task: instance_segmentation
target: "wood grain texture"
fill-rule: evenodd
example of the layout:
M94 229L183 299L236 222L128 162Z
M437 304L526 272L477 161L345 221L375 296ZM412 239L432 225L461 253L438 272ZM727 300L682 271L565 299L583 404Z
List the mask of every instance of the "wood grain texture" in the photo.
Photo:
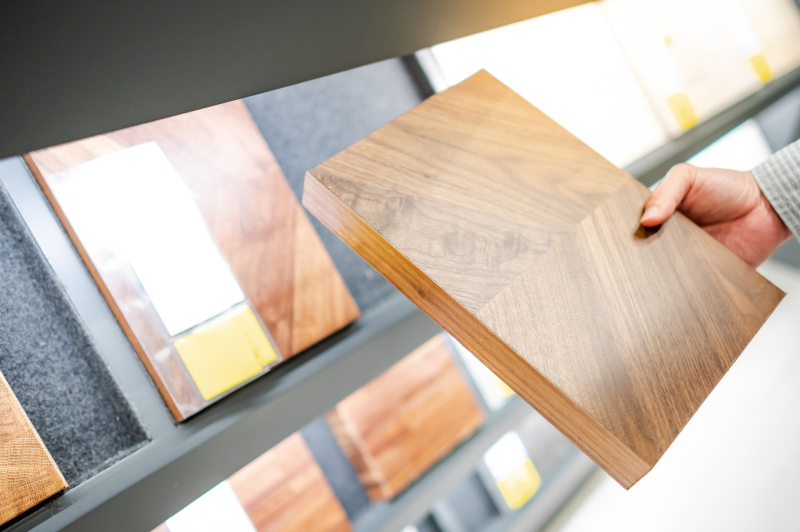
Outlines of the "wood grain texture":
M317 167L306 175L304 204L332 230L472 352L624 487L629 488L652 468L783 297L783 293L679 213L656 231L646 231L637 223L649 190L594 152L486 72L482 72L436 96Z
M258 532L348 532L351 528L344 510L332 490L301 435L296 433L291 436L229 478L230 484Z
M352 463L370 498L374 500L392 499L483 424L484 416L452 358L452 353L444 336L439 335L416 350L383 374L349 396L327 415L327 419L340 445Z
M0 525L24 512L44 500L69 486L30 422L2 374L0 374Z
M175 417L181 421L208 404L198 392L162 324L129 265L117 261L106 244L87 234L75 234L69 217L81 209L92 209L79 194L70 194L70 185L60 172L105 154L150 141L156 141L187 185L223 255L285 360L357 319L359 310L243 103L238 101L34 152L25 158L125 331L158 386Z

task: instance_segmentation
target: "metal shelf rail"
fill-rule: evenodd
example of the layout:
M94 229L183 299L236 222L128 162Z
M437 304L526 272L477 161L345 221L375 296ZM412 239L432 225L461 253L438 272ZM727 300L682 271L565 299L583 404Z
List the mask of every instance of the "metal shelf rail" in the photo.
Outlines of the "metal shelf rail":
M354 390L370 381L442 329L402 296L395 296L362 317L357 323L336 334L180 425L176 425L65 233L20 157L0 160L0 177L97 343L110 368L152 436L152 443L5 527L6 531L78 531L107 530L139 532L151 529L276 444L322 414ZM522 417L528 407L517 400L489 420L486 426L393 502L374 506L355 523L356 530L394 530L422 516L438 496L443 496L456 480L467 476L482 453L500 435ZM800 85L800 68L774 81L738 103L629 166L626 170L647 184L654 182L672 165L681 162ZM544 504L532 504L497 525L498 529L526 528L543 519L539 514ZM538 500L550 497L563 501L572 491L544 490ZM565 468L564 485L578 486L568 481L589 473Z

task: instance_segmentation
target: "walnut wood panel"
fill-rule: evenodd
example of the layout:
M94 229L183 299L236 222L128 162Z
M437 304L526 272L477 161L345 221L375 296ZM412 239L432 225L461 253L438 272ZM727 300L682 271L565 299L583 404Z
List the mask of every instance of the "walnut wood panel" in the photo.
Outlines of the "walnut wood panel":
M622 485L629 488L652 468L783 297L783 293L679 213L656 231L646 231L637 223L649 190L601 157L483 70L459 85L437 95L307 173L303 203L332 230L472 352Z
M354 466L370 498L376 500L393 498L472 433L483 423L484 416L453 360L451 351L444 336L440 335L423 345L383 374L342 401L326 417L340 445Z
M351 528L344 510L332 490L301 435L297 432L229 478L230 484L258 532L348 532Z
M188 186L219 247L284 360L306 348L356 319L360 312L242 101L238 101L34 152L25 158L139 355L147 367L177 420L182 420L209 404L200 395L130 266L114 259L112 247L86 234L76 234L70 223L70 211L93 208L78 194L70 194L70 184L60 172L101 155L155 140Z
M6 522L67 487L67 483L27 417L2 374L0 374L0 525Z

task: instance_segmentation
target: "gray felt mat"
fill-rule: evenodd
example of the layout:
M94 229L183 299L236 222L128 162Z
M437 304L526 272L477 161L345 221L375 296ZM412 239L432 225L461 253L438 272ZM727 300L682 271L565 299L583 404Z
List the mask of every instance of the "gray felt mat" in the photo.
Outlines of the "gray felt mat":
M0 183L0 368L37 431L67 480L72 487L138 448L148 439L146 432L114 380L50 267L2 185Z
M305 172L417 105L423 98L417 85L400 59L393 59L247 98L245 102L297 196L301 199ZM309 213L314 225L357 303L362 313L395 293L395 289Z

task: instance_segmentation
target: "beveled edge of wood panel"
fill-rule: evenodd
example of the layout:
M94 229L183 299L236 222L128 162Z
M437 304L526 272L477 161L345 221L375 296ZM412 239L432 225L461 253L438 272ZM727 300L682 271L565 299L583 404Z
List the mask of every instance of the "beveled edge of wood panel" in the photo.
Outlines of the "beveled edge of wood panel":
M52 486L53 489L45 494L38 501L21 512L26 511L37 504L58 493L69 487L69 485L37 431L31 422L4 375L0 371L0 387L4 387L8 393L8 397L16 407L26 426L28 433L35 439L51 466L57 477L58 483ZM16 516L12 516L9 520L5 520L0 519L0 526Z
M589 414L503 342L487 327L390 244L314 176L312 170L306 173L302 204L326 226L442 327L475 355L527 402L627 490L631 487L656 464L648 464L604 428ZM511 363L502 365L495 363L498 358L490 353L504 353L503 359ZM615 457L607 456L605 449L612 449ZM412 283L411 279L417 280L419 284Z
M70 239L99 289L105 300L150 376L171 413L178 422L184 421L188 417L178 408L144 350L103 280L73 228L70 222L30 154L25 154L23 157L29 168L44 194L49 204L56 214Z

